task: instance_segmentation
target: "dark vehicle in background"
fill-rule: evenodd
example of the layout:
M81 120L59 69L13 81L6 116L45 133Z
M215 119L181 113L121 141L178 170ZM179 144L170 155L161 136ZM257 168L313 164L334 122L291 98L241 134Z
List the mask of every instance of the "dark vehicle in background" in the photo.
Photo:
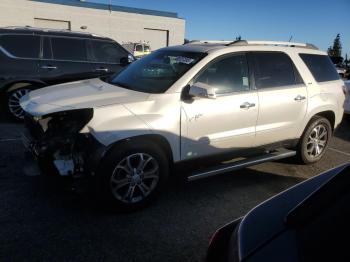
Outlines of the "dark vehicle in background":
M1 97L4 101L5 109L15 118L23 118L24 113L19 104L19 100L31 90L66 82L111 75L120 71L127 65L134 60L133 56L119 44L112 39L82 32L74 32L63 30L55 30L26 27L8 27L6 28L0 28L0 89Z
M266 261L286 262L291 261L350 261L349 243L348 239L350 232L350 163L338 167L312 178L293 187L266 201L255 208L244 217L230 223L218 230L213 236L207 254L207 262Z

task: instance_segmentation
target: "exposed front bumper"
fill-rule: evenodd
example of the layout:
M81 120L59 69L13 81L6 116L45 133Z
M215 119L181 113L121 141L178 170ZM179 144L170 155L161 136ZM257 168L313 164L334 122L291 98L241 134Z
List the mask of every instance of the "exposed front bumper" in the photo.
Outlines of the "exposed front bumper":
M27 116L25 121L26 129L22 134L22 142L26 151L31 153L31 154L37 162L45 161L47 165L54 167L59 175L64 176L82 177L89 176L93 176L96 172L99 166L100 162L107 150L107 147L98 142L94 137L89 134L83 134L79 133L73 136L65 137L64 134L53 137L45 137L45 133L39 124L31 117ZM39 162L39 167L42 165Z

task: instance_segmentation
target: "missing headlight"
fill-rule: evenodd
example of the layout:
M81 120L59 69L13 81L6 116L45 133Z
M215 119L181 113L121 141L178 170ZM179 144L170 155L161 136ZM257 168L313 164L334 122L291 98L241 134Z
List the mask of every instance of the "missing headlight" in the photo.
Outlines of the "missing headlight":
M61 135L74 134L78 133L93 117L93 109L81 109L71 110L54 113L44 116L40 122L42 126L45 131L46 135L63 134Z

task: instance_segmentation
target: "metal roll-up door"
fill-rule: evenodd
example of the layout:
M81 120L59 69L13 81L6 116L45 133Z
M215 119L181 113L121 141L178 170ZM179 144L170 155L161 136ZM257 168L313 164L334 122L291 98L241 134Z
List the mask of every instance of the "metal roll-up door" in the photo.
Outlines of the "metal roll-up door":
M144 41L148 42L150 45L152 51L168 46L169 40L169 34L167 30L162 30L149 28L145 28L144 35Z

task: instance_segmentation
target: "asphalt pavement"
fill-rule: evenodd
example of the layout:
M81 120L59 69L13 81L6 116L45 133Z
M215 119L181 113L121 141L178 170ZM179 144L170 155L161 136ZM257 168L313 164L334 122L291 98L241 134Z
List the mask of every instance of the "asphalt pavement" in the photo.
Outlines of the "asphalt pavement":
M282 191L321 172L350 160L350 121L344 121L337 131L326 155L319 163L310 166L298 165L288 160L266 163L253 167L189 183L174 181L153 205L140 211L128 214L110 211L100 207L91 194L72 191L69 183L61 178L48 178L40 174L25 156L20 139L22 125L4 120L0 122L0 261L163 261L203 261L210 237L218 227L245 214L256 205Z

